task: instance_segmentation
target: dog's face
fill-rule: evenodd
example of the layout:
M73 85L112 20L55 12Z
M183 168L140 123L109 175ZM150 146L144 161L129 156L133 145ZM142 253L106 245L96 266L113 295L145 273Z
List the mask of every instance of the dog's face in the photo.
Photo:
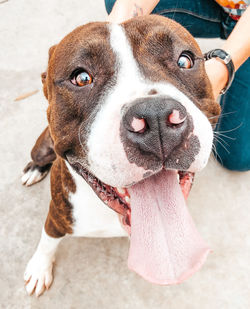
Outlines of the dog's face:
M211 88L204 70L204 62L201 52L191 35L177 24L165 18L152 16L147 18L140 18L127 22L122 26L99 23L88 24L75 30L64 39L51 53L46 84L50 105L48 111L48 118L57 154L67 158L71 164L79 164L88 170L105 183L117 187L126 187L164 168L195 172L201 169L206 165L211 149L213 136L211 126L207 118L217 116L220 110L211 95Z
M178 171L187 178L188 172L200 171L206 165L212 146L213 134L209 118L215 119L220 110L212 95L211 87L205 72L203 56L193 37L183 27L168 19L157 16L148 16L130 20L121 25L102 23L92 23L78 28L67 36L55 47L51 49L47 76L44 76L44 91L49 101L48 118L56 152L68 161L89 183L106 204L126 216L125 224L130 225L130 207L133 214L133 203L138 204L138 199L143 200L143 204L147 204L147 192L152 198L152 186L160 197L162 194L162 184L167 182L171 188ZM172 194L177 195L175 185ZM163 201L168 197L162 196ZM144 278L151 275L144 274Z

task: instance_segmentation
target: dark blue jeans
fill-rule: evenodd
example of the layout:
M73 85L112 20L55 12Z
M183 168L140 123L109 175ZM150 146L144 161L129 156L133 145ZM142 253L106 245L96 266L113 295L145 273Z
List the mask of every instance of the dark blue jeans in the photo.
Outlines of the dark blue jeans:
M215 156L220 163L229 170L244 171L250 170L250 57L237 71L233 82L230 88L221 98L222 113L218 123L215 129L215 138L214 143L216 148L216 152ZM227 39L234 27L236 22L230 18L216 2L212 0L161 0L152 13L162 15L175 20L184 26L193 36L201 38L218 38ZM105 0L107 12L110 13L116 0Z

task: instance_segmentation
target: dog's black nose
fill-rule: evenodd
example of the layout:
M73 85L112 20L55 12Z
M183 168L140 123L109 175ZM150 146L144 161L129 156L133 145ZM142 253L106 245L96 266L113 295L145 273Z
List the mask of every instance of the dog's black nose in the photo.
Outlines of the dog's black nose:
M184 140L187 135L188 129L188 119L187 112L184 106L180 103L171 98L163 96L156 97L151 97L138 99L124 108L124 112L121 129L121 136L125 148L135 147L140 151L142 155L152 154L162 161L164 162L170 153Z

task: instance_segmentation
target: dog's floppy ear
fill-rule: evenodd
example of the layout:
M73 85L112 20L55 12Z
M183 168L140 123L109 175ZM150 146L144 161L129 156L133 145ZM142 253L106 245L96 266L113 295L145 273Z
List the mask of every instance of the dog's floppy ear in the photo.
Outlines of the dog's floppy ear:
M41 78L43 86L43 91L46 98L48 99L48 95L47 82L47 72L43 72L41 75ZM54 46L50 47L49 52L49 57L48 64L55 50L57 45L52 45Z

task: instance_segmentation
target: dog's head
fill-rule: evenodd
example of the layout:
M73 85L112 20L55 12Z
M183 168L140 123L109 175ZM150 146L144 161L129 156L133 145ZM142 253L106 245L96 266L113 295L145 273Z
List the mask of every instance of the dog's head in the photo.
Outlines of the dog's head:
M212 147L213 133L210 120L214 121L219 114L220 110L212 95L211 85L205 72L203 56L195 40L183 27L171 20L157 16L149 16L132 19L120 25L104 23L91 23L76 29L62 40L58 45L51 48L47 74L43 76L45 94L49 101L48 119L56 153L68 161L77 172L82 175L104 202L123 215L123 223L131 233L131 242L129 266L148 279L158 283L175 283L185 278L198 268L208 251L207 247L198 236L185 207L181 191L190 186L191 173L201 170L207 163ZM180 177L181 188L176 180Z

